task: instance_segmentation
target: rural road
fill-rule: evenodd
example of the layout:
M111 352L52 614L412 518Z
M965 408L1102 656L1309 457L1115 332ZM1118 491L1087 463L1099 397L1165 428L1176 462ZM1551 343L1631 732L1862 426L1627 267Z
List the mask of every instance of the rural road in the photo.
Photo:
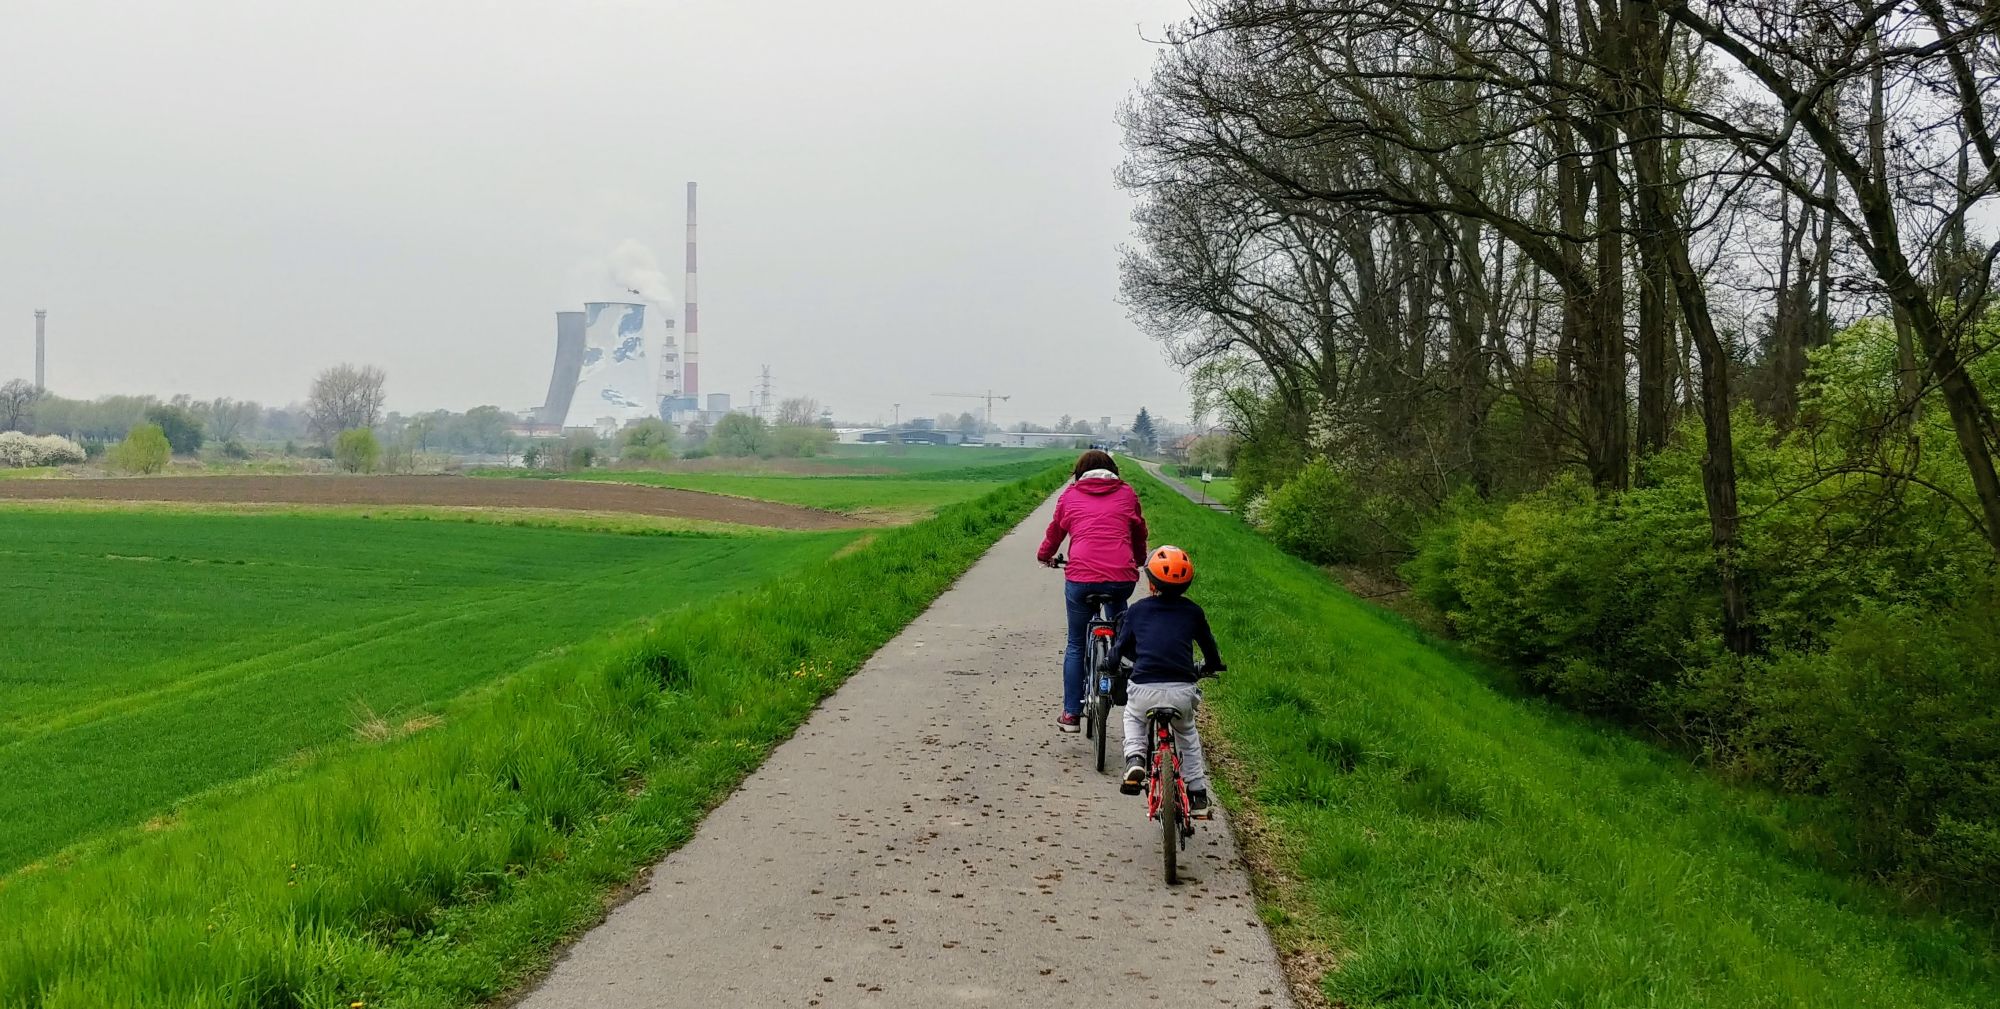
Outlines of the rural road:
M694 839L654 868L649 886L579 941L520 1005L532 1009L694 1006L902 1007L1047 1005L1289 1007L1292 1003L1230 834L1221 818L1202 826L1182 859L1192 880L1170 889L1161 880L1158 827L1144 816L1142 799L1119 795L1114 778L1089 768L1083 736L1055 732L1063 629L1059 575L1035 565L1031 556L1053 509L1052 501L1002 540L922 616L872 658L706 820Z

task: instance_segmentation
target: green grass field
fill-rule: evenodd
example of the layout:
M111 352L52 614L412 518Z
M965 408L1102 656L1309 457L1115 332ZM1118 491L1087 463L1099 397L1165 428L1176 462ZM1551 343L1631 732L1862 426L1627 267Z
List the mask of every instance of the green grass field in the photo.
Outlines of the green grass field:
M852 540L853 534L714 536L631 535L462 523L330 517L8 509L0 530L0 625L8 628L0 662L0 875L100 831L157 816L186 796L256 774L300 751L408 720L471 688L514 672L548 652L670 610L702 603L824 558Z
M345 1006L461 1007L496 997L548 962L552 946L598 919L608 893L691 835L703 816L825 697L1057 486L1052 474L1000 489L919 523L868 535L765 536L759 542L792 541L791 573L742 592L700 601L672 619L587 637L570 650L542 652L512 675L440 705L437 725L315 750L265 771L249 787L215 790L182 804L168 822L113 831L57 860L0 879L0 1006L83 1009ZM465 568L501 562L523 576L586 581L584 536L553 531L567 538L529 560L480 561L480 550L458 540ZM412 523L416 537L447 531L514 537L552 531ZM617 537L636 565L645 546L714 548L711 540ZM372 561L427 585L409 559L380 543ZM212 537L173 556L210 560L236 548ZM82 562L101 546L85 531L71 557ZM180 601L211 616L228 607L213 602ZM662 587L688 597L668 568ZM362 540L385 533L355 519ZM321 558L327 570L347 572L341 558ZM62 654L62 643L42 643L45 654ZM441 644L466 638L432 633Z
M1339 589L1320 571L1284 555L1232 517L1199 508L1151 480L1138 480L1156 535L1188 548L1200 573L1193 596L1209 613L1231 670L1207 694L1227 757L1223 778L1228 805L1258 826L1256 847L1272 860L1263 876L1263 911L1283 948L1312 951L1333 966L1322 982L1329 1003L1354 1007L1683 1009L1761 1007L1987 1007L2000 1005L2000 966L1990 928L1906 908L1874 885L1816 864L1810 837L1823 813L1808 801L1728 785L1622 732L1501 691L1481 666Z
M755 471L757 461L745 461L746 472L604 469L559 473L513 470L482 470L481 476L572 479L628 483L708 492L822 509L851 515L906 519L927 515L943 507L976 498L1006 484L1042 473L1073 457L1073 453L1034 450L912 446L900 451L864 446L838 446L836 453L807 461L816 467L855 470L855 475L832 473L779 473Z

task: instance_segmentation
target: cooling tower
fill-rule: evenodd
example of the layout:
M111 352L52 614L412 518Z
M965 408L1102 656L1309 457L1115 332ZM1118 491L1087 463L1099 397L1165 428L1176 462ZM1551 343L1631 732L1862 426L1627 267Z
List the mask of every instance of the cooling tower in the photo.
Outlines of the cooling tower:
M657 415L656 375L649 358L644 324L646 306L641 304L595 302L584 305L584 346L578 380L563 423L563 427L594 427L607 417L620 423Z
M585 350L585 313L578 311L556 312L556 351L550 384L544 405L537 417L537 422L546 425L560 425L567 416L578 383Z

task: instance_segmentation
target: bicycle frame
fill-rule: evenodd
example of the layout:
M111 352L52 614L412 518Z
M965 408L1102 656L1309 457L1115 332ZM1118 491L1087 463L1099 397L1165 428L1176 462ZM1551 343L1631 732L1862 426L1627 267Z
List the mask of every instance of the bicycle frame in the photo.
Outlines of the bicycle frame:
M1189 812L1187 791L1182 772L1181 758L1174 740L1172 717L1149 716L1152 745L1148 757L1147 811L1150 820L1161 821L1165 810L1172 805L1174 824L1162 824L1163 832L1171 830L1163 838L1163 857L1166 881L1171 884L1179 882L1178 853L1194 833L1194 823Z
M1184 832L1193 833L1192 819L1187 816L1187 795L1180 756L1174 741L1171 723L1164 719L1153 719L1151 725L1153 740L1152 750L1149 756L1147 803L1148 818L1158 820L1164 800L1163 782L1170 782L1179 798L1178 808ZM1162 754L1166 773L1162 774Z

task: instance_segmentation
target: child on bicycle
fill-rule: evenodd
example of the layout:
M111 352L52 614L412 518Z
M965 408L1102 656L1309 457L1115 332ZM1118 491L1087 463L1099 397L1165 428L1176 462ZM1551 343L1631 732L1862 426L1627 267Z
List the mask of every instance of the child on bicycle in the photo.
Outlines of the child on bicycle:
M1173 723L1192 818L1206 819L1210 814L1205 763L1194 715L1201 699L1198 680L1225 669L1203 609L1185 596L1195 572L1187 553L1176 546L1162 546L1152 552L1145 566L1151 595L1127 608L1109 662L1133 661L1128 684L1122 675L1114 681L1112 702L1124 705L1124 750L1127 766L1120 792L1139 795L1147 778L1148 728L1145 713L1156 707L1172 707L1179 712ZM1194 657L1198 645L1204 662L1197 664Z

